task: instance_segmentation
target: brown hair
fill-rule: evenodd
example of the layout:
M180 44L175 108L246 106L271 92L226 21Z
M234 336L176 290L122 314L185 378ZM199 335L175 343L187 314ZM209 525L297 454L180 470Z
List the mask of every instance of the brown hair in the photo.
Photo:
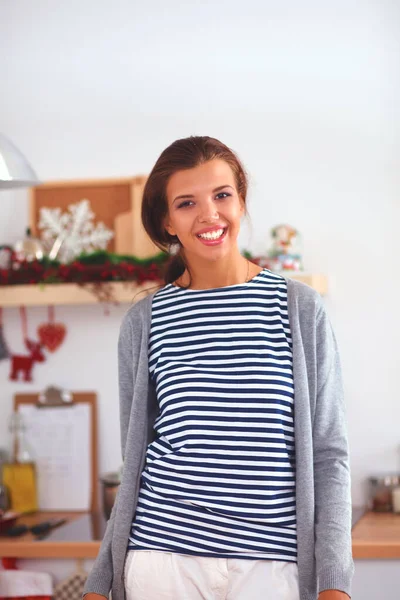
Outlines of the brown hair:
M237 191L244 203L246 216L248 216L246 202L248 183L248 177L243 166L234 151L218 140L208 136L189 136L175 141L162 152L149 175L144 188L141 210L141 217L143 226L151 240L163 251L171 252L171 245L178 246L177 252L173 253L165 266L163 275L164 285L171 283L180 277L187 268L190 278L189 288L192 281L189 267L185 260L182 246L177 236L171 236L163 226L164 220L168 214L168 203L166 189L170 177L179 170L190 169L214 159L222 159L231 167L235 180Z

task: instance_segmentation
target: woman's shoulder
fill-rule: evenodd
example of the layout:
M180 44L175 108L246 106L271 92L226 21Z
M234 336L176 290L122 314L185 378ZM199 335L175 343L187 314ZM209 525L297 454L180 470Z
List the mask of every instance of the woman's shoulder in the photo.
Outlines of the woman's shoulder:
M143 319L147 319L151 318L151 308L154 295L157 293L158 289L151 293L147 293L145 296L140 298L139 294L143 294L141 292L134 298L139 297L127 310L124 315L122 320L121 327L123 327L129 324L130 325L139 326ZM142 292L145 293L146 289Z
M283 276L287 283L287 299L289 312L292 316L297 315L300 321L301 320L315 319L317 314L324 310L324 305L323 300L319 292L307 284L298 280L283 275Z
M321 295L313 288L309 285L301 281L282 275L287 282L288 296L289 300L300 300L321 303Z

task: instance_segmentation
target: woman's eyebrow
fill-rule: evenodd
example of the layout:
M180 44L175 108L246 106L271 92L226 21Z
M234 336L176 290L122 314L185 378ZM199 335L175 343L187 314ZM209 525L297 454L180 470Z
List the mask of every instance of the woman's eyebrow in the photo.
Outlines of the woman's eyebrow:
M225 185L219 186L213 190L211 191L214 193L228 187L232 189L234 188L228 184L229 185ZM195 196L190 194L184 194L186 195L181 195L176 197L173 201L174 202L179 199L186 198L192 198Z

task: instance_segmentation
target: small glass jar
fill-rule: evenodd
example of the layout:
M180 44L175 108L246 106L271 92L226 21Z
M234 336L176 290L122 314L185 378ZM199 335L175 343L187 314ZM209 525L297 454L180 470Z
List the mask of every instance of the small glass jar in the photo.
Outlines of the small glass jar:
M42 260L44 255L43 251L43 247L40 239L32 235L31 229L27 227L24 239L17 241L14 245L14 250L18 261L22 261L25 260L29 262L36 260Z
M375 476L369 478L370 491L369 504L370 509L376 512L393 512L393 504L392 493L393 489L400 486L400 475L396 474L388 474L390 475Z
M393 488L392 493L392 500L393 512L396 513L400 514L400 486L397 486Z

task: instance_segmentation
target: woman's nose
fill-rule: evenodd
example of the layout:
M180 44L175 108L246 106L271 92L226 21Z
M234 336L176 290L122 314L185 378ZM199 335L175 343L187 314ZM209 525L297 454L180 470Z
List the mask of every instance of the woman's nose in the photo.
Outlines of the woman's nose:
M211 200L207 200L201 203L200 204L200 214L201 218L206 219L212 219L219 218L217 208L212 198Z

